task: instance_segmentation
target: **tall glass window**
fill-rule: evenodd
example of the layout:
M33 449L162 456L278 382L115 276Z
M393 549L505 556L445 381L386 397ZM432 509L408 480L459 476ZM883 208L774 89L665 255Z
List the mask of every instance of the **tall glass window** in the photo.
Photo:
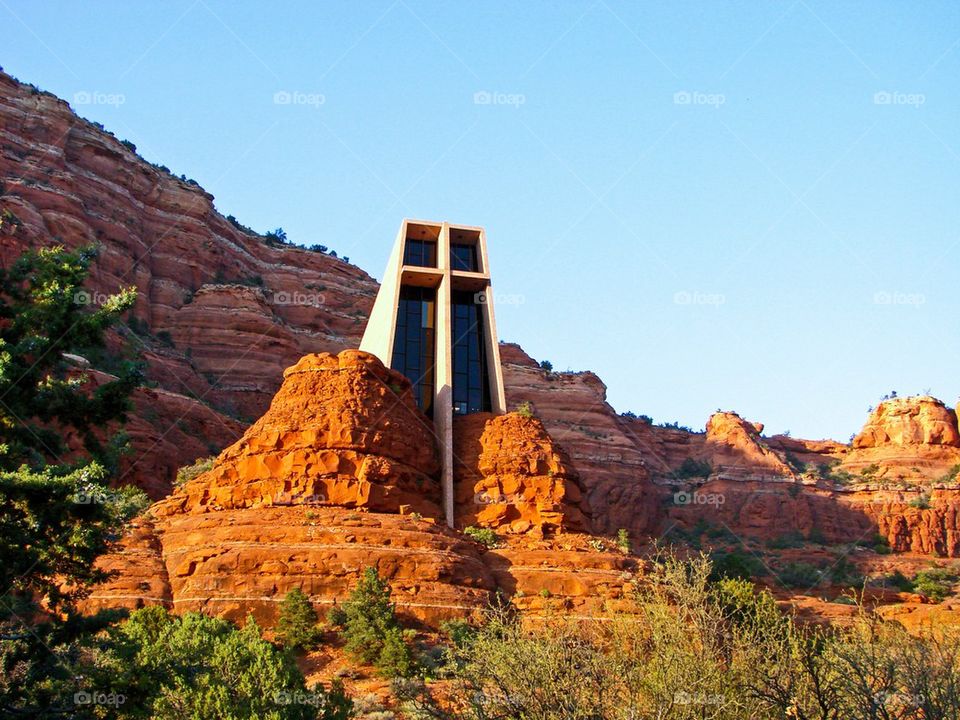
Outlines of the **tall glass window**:
M453 291L451 294L452 306L453 356L453 406L455 414L465 414L477 412L489 412L491 408L489 382L484 345L482 306L475 302L475 293L464 291Z
M430 288L412 287L401 287L392 362L392 368L404 374L413 383L413 392L419 407L428 415L432 412L435 382L435 339L436 291Z
M437 267L437 262L436 256L437 244L435 240L420 240L409 238L405 241L404 259L404 264L407 265L425 267Z
M478 272L477 247L473 244L458 244L452 243L450 260L452 269L456 270L474 272Z

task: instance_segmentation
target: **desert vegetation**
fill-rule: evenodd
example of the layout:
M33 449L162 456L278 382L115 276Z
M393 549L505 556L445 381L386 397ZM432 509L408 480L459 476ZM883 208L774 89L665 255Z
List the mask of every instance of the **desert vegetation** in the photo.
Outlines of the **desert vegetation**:
M960 718L960 637L954 630L928 631L917 638L894 623L883 623L863 609L853 622L843 627L804 626L782 612L769 592L757 592L750 582L732 579L711 580L713 569L709 559L682 560L669 556L658 560L637 585L635 614L610 616L605 622L587 623L569 621L558 615L534 626L525 625L505 606L491 609L480 626L458 633L449 651L442 693L435 684L407 680L394 685L410 717L457 718L627 719L704 718L733 720L799 718L810 720Z

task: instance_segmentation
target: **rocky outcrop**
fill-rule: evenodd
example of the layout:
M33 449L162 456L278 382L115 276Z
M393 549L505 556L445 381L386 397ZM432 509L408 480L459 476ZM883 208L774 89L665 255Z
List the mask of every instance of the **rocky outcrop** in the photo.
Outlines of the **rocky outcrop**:
M873 448L892 446L898 447L924 445L960 447L960 434L958 430L957 413L939 400L929 396L884 399L871 414L865 426L853 440L852 445L854 449Z
M933 490L929 495L916 493L888 492L873 493L868 498L864 492L861 497L863 511L875 523L881 537L885 538L892 549L898 552L907 552L944 557L960 557L960 490Z
M378 286L361 270L327 254L286 246L275 247L217 212L211 195L194 183L147 162L111 134L75 115L66 102L0 73L0 209L14 213L20 225L0 233L0 262L7 263L27 247L99 245L100 255L87 285L92 304L121 287L137 286L139 299L129 318L134 332L123 331L112 339L114 349L126 345L147 363L147 376L162 392L151 398L157 417L179 417L176 410L189 398L199 399L222 417L224 426L262 414L279 386L283 369L305 354L356 347ZM154 494L168 492L177 467L194 461L198 443L222 446L232 438L218 431L192 442L159 442L146 430L132 433L134 455L143 457L128 476Z
M717 412L709 418L706 428L704 455L714 469L730 477L793 477L793 471L760 437L763 430L763 424L746 421L734 412Z
M190 481L150 509L127 536L120 550L101 559L100 566L116 575L88 598L87 609L162 603L181 611L204 610L239 620L249 612L268 625L276 620L277 603L294 587L302 588L318 606L330 605L346 596L365 567L374 567L390 582L400 609L410 617L435 624L446 617L461 616L485 605L496 583L481 559L483 548L435 522L440 513L437 452L432 425L415 407L409 382L368 353L346 350L337 355L307 355L285 372L285 381L266 414L246 431L242 438L220 454L213 468Z
M433 518L440 517L439 460L432 423L417 410L409 384L402 374L384 367L374 355L348 349L337 356L326 354L306 356L284 372L285 381L265 414L244 433L243 437L220 454L213 469L195 479L152 510L157 517L274 505L325 505L397 513L403 507Z
M606 386L593 372L556 373L544 371L518 345L501 343L501 356L508 407L514 408L527 401L535 415L540 418L552 438L565 449L581 479L595 532L611 534L625 528L635 535L656 533L660 520L658 492L652 483L643 442L606 402Z
M284 383L265 414L217 458L213 468L184 484L135 523L119 549L98 561L114 577L87 598L85 609L163 604L179 611L202 610L238 620L251 612L266 626L276 622L278 603L291 588L300 588L321 608L345 599L364 567L374 567L390 584L401 613L434 627L445 618L466 616L488 604L495 589L517 597L518 606L534 615L560 606L586 615L627 595L633 560L621 552L592 548L586 535L567 532L584 529L587 519L576 475L539 420L515 414L466 416L456 422L458 484L467 491L457 520L506 532L503 545L490 550L441 524L438 453L431 423L416 409L409 381L366 352L344 351L337 355L307 355L284 373ZM481 506L471 503L475 493L485 496Z
M502 529L507 532L524 533L534 530L542 536L546 532L588 530L588 519L579 478L560 447L554 443L539 419L515 413L498 416L485 413L454 417L454 444L457 523L460 527L475 526Z
M279 603L292 588L302 588L320 613L347 597L365 567L373 567L389 582L399 611L409 619L435 625L446 618L467 616L488 604L495 582L481 559L483 548L444 527L415 517L382 513L354 512L342 508L295 505L248 508L205 513L170 514L152 521L138 521L122 550L100 559L100 568L115 572L115 578L96 589L84 604L85 610L163 604L179 612L202 611L241 621L251 612L267 628L276 624Z

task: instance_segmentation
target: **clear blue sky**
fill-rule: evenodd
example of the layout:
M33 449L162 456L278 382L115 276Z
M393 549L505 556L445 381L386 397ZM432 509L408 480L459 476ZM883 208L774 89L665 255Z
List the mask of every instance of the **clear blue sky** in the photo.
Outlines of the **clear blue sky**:
M282 225L294 242L326 244L379 278L399 221L405 216L482 225L487 228L496 293L524 300L498 306L499 333L559 369L593 369L606 381L613 407L700 427L715 408L731 409L796 436L848 438L883 392L931 392L954 405L960 392L960 298L960 5L954 2L699 2L627 3L617 0L554 3L300 2L59 2L0 0L4 40L0 62L8 72L72 101L78 112L134 142L145 157L195 179L215 196L218 209L261 231Z

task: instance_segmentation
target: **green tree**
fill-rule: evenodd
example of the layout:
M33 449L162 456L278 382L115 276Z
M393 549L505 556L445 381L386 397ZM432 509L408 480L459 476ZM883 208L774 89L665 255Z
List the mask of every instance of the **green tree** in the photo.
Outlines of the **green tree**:
M292 649L307 649L316 643L319 637L319 629L317 625L318 617L307 596L297 587L287 593L281 604L277 629L279 637L285 646Z
M86 350L104 348L104 333L135 302L136 292L132 287L107 297L95 308L97 296L82 288L96 251L89 248L70 252L60 246L23 253L9 269L0 268L0 455L0 468L14 470L24 462L36 467L59 460L66 449L62 434L69 429L75 432L89 455L110 467L115 460L116 448L104 447L96 433L113 421L124 421L131 391L143 380L140 365L131 362L123 363L118 379L96 385L85 374L73 372L64 353L83 354Z
M72 252L57 247L24 253L9 269L0 268L0 584L0 712L23 717L42 717L77 713L72 701L80 661L93 645L93 634L111 619L107 613L91 619L78 616L76 604L104 574L92 567L95 557L107 549L127 520L147 503L143 492L133 489L111 490L107 485L118 444L103 445L96 432L124 418L130 392L141 379L136 365L124 366L120 378L94 386L86 374L73 372L64 355L104 347L103 333L135 301L133 289L107 298L94 310L90 296L82 288L94 252L87 250ZM84 450L71 466L62 461L67 431L81 440Z
M327 690L320 686L307 689L291 654L262 639L258 624L250 617L241 630L225 620L192 613L177 618L158 606L137 611L111 632L107 649L98 656L94 676L113 692L124 695L125 701L115 711L117 718L149 717L153 720L182 720L186 718L221 718L231 720L297 720L301 719L344 720L350 716L351 703L338 683Z
M390 602L390 590L388 584L380 578L375 568L368 567L364 571L356 587L343 605L344 621L343 635L346 641L346 650L357 660L374 665L385 674L407 674L413 667L412 653L404 641L401 627L397 618L394 605Z

